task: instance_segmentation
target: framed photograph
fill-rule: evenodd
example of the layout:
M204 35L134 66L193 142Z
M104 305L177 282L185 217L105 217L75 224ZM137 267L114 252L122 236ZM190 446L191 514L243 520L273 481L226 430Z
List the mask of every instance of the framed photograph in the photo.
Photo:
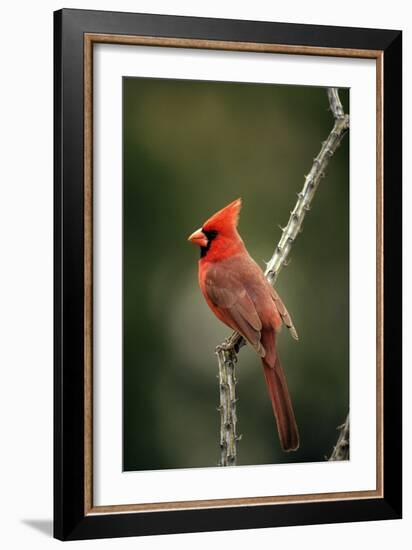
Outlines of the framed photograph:
M62 540L237 529L400 518L402 505L401 330L401 177L402 33L398 31L63 9L55 13L55 390L54 534Z

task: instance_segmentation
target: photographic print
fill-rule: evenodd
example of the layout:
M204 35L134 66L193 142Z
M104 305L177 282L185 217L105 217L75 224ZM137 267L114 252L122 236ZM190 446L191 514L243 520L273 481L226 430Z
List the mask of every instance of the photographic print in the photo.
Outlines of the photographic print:
M193 80L124 77L123 88L123 470L129 471L314 462L349 459L349 142L348 121L338 136L330 136L336 116L348 118L350 89Z
M400 31L64 9L54 13L55 203L54 536L66 540L392 519L402 516L401 332L399 326L401 295L401 123L402 35Z

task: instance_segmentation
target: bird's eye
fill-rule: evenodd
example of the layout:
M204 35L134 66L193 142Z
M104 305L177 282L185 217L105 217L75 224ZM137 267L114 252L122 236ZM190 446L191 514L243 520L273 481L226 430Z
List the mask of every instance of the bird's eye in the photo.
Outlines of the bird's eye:
M218 234L219 233L215 230L206 230L202 229L202 231L205 235L207 237L208 241L213 241L211 240L215 239Z

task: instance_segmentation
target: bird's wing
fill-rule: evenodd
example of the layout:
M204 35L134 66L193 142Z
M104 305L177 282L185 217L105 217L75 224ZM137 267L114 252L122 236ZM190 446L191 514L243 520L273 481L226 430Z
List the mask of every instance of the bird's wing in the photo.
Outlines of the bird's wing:
M277 293L275 289L271 286L271 291L273 300L281 318L286 327L288 328L291 334L294 339L299 340L298 335L291 318L283 302Z
M208 297L215 307L222 313L223 317L227 318L231 321L230 325L234 327L253 347L261 357L265 357L265 350L261 343L261 335L262 323L257 312L254 304L245 287L242 283L237 273L220 267L215 267L209 270L205 280L205 289Z

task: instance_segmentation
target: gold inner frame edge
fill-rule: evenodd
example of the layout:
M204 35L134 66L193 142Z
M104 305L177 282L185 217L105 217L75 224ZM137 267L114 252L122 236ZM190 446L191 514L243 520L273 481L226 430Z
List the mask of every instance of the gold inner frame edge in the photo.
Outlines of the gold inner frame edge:
M383 498L383 288L383 261L384 257L383 242L383 68L384 58L382 50L370 50L243 42L220 41L195 39L152 37L148 36L85 33L84 38L84 302L84 478L84 515L160 511L276 504ZM93 501L93 285L93 47L94 43L102 43L215 50L341 57L367 58L376 60L376 253L376 298L377 320L376 348L377 354L376 377L376 490L361 491L253 497L131 504L102 505L94 506Z

